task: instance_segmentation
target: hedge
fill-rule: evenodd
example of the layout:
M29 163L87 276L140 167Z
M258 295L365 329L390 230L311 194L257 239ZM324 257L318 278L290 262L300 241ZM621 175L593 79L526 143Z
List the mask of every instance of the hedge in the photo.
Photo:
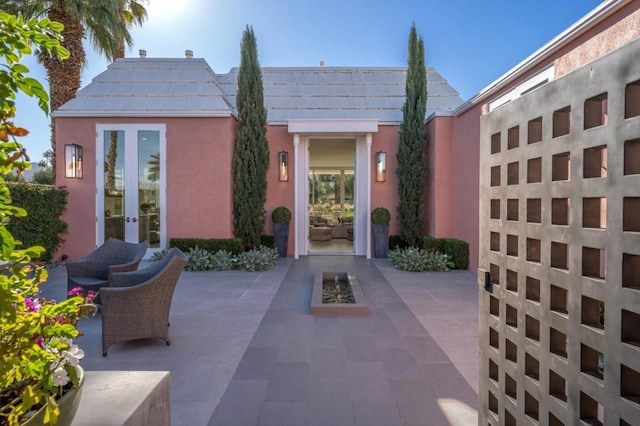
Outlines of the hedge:
M67 232L68 224L61 219L61 215L66 210L68 191L47 185L40 185L24 183L7 183L14 205L24 208L28 213L26 217L11 217L7 227L16 239L22 242L21 249L36 245L44 247L46 250L41 257L44 262L51 259L64 240L59 235Z
M397 247L401 249L409 248L408 247L409 245L399 236L401 235L390 235L389 238L389 250L393 250Z
M467 269L469 264L469 244L462 240L451 238L435 238L428 236L424 236L421 241L421 247L426 250L431 249L435 249L435 250L448 255L455 265L453 269Z
M261 240L260 238L261 244L261 246L264 246L270 248L275 248L274 241L274 236L268 235L261 235Z
M197 246L213 254L220 250L230 251L232 254L237 255L244 251L243 248L243 243L241 239L214 239L192 238L171 238L169 242L169 247L176 247L186 253L190 249Z

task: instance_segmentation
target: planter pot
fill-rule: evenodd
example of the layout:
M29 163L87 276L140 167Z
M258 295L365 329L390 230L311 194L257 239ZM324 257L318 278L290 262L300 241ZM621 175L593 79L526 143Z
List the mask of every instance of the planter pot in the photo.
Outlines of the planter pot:
M374 249L374 256L377 258L387 258L388 253L389 237L389 224L377 224L373 223L372 226L372 233Z
M280 257L286 257L288 250L289 228L289 223L274 223L274 243L278 253Z
M80 402L83 386L85 379L85 373L81 366L77 366L79 382L78 387L70 390L66 393L57 401L60 412L57 425L62 426L70 425L71 424L76 413ZM35 426L44 424L45 407L41 407L32 417L20 425L27 426Z

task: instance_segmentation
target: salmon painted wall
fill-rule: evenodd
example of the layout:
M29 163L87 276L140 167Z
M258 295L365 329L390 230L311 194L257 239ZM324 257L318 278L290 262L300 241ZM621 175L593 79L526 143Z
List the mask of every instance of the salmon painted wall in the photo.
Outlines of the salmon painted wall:
M452 175L452 203L451 214L452 218L451 231L451 236L469 242L469 270L477 270L479 259L478 255L479 233L479 175L480 171L479 154L480 107L475 107L454 118L451 156L453 160L451 170L455 171Z
M233 238L232 191L231 167L235 137L235 118L175 118L167 121L167 225L168 237Z
M376 152L382 151L387 153L387 173L386 182L375 182L375 172L372 169L371 182L371 208L384 207L388 209L391 215L391 220L389 229L390 235L399 234L399 228L397 220L398 195L397 193L398 179L396 174L397 166L397 161L396 156L399 143L399 135L400 127L396 125L379 125L377 133L373 134L371 150L371 163L375 168L376 160Z
M56 181L58 186L66 186L69 191L68 206L63 218L69 225L68 234L64 235L65 242L57 253L67 253L70 259L76 259L92 251L96 245L95 204L96 170L89 165L94 165L96 124L121 123L166 123L167 135L167 237L228 238L232 236L232 205L231 162L235 132L235 119L230 118L56 118L57 142L56 150L57 162L57 172ZM84 164L84 178L80 180L64 178L64 143L76 143L83 146Z
M292 213L292 219L290 223L290 227L288 247L288 255L292 256L294 252L295 230L293 225L295 217L294 191L295 183L295 166L294 157L293 136L288 133L288 127L283 125L275 126L267 126L267 136L269 147L269 170L267 174L267 200L265 204L266 215L265 230L265 235L274 235L273 222L271 218L271 213L276 207L283 206L287 207ZM283 151L288 152L288 182L282 182L278 181L278 152Z
M453 169L452 149L453 145L453 117L442 116L433 118L427 123L426 128L429 138L427 153L428 170L427 177L427 196L425 200L425 211L426 217L425 234L439 238L452 236L452 200L454 191L453 182L453 175L458 172Z

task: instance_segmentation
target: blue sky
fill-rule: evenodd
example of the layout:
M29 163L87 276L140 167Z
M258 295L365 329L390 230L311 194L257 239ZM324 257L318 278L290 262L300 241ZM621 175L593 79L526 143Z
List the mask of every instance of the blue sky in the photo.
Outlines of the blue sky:
M126 53L130 57L138 56L138 49L146 49L148 57L183 57L186 49L194 50L194 56L204 58L215 72L222 73L239 64L240 39L246 24L252 25L257 38L260 63L263 67L282 66L317 66L322 59L327 66L406 66L408 32L413 21L424 40L427 65L432 66L467 100L598 5L600 0L354 0L150 0L147 6L149 18L143 27L132 29L135 46ZM31 131L22 141L34 162L50 147L49 120L37 107L35 100L21 97L18 101L17 123ZM82 87L107 68L108 62L97 55L86 43L88 65L83 74ZM45 83L46 74L43 68L31 58L25 62L34 77Z

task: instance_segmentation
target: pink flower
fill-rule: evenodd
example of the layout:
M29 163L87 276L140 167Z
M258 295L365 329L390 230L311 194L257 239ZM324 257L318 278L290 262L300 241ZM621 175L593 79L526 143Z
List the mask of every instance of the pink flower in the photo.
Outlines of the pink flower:
M68 296L72 296L81 295L83 291L83 288L81 287L76 287L74 288L68 292Z
M25 299L25 304L29 312L37 312L41 309L41 305L38 299L26 298Z
M89 290L87 295L87 299L92 300L96 297L97 293L97 292Z

